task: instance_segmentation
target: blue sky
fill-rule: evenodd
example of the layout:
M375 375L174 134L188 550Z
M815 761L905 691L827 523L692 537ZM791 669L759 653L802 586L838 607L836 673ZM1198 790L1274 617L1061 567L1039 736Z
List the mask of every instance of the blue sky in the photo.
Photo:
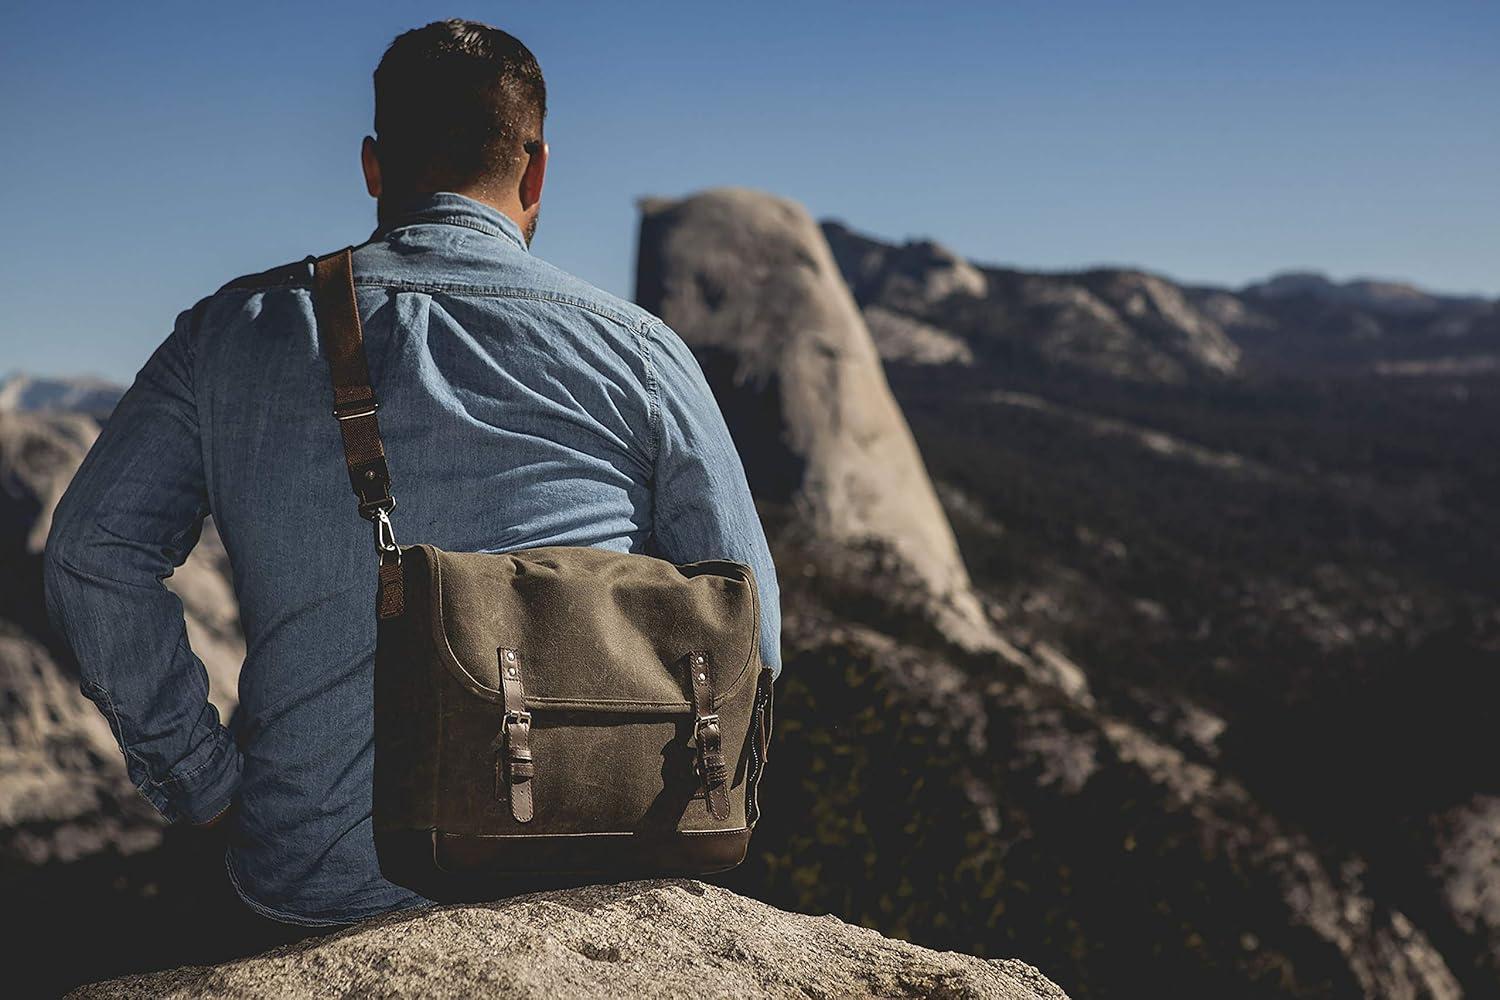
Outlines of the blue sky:
M1290 267L1408 279L1436 289L1500 295L1500 3L1245 3L1143 2L680 4L321 3L8 5L0 20L0 205L7 237L0 241L0 368L130 378L180 310L235 275L364 239L374 222L356 157L371 116L370 70L398 31L444 16L468 16L506 27L536 51L549 83L552 162L535 252L615 293L632 294L637 197L736 183L798 198L814 213L890 239L929 235L980 261L1052 269L1107 263L1139 265L1184 280L1236 285Z

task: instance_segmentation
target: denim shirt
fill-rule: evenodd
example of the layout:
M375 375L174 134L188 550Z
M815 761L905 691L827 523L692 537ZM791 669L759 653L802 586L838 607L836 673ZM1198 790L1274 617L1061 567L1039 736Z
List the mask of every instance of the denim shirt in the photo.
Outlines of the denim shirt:
M426 900L381 878L371 827L375 550L350 490L305 268L283 267L227 285L182 314L126 392L56 509L44 560L49 615L79 661L83 689L109 720L135 784L168 820L207 821L233 802L226 863L237 890L252 908L283 921L312 924L348 922ZM777 579L737 452L703 373L679 337L653 316L531 256L517 224L494 208L446 191L424 198L353 252L357 294L398 509L391 514L399 540L459 551L502 551L560 544L649 553L678 563L724 557L750 564L761 591L763 662L780 671ZM188 644L181 601L161 583L187 556L211 513L227 550L247 643L237 709L227 730L209 702L205 669Z

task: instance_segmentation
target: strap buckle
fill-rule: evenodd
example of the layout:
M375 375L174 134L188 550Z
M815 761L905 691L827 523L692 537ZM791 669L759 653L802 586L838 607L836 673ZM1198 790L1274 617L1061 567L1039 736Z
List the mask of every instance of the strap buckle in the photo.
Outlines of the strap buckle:
M507 724L523 725L529 727L532 720L531 714L528 710L522 709L517 710L510 710L505 713L504 719Z
M359 407L357 410L347 411L342 410L340 406L335 406L332 411L337 420L342 421L373 415L379 408L378 400L372 399L357 401L352 405Z
M713 713L695 717L695 724L694 733L695 739L700 738L704 729L710 726L717 728L719 723L719 714Z

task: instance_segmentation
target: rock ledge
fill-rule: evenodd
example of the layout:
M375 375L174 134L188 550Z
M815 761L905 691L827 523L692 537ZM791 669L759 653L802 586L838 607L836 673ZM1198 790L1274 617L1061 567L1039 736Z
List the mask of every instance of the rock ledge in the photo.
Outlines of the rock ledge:
M637 881L538 893L487 904L440 907L386 916L329 936L220 966L191 967L86 986L69 995L76 998L199 997L397 997L590 998L600 997L681 998L945 998L949 1000L1066 1000L1065 993L1025 963L929 950L827 917L792 914L695 880Z

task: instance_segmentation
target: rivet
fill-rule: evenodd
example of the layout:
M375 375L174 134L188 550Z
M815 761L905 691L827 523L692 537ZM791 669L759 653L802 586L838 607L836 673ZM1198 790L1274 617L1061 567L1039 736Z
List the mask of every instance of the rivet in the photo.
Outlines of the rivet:
M700 664L704 663L704 657L700 654L694 656L694 662Z
M375 470L371 469L366 471L364 478L368 480L372 480L376 478L376 474Z
M508 675L514 677L516 674L516 668L512 666L512 667L508 668Z
M698 680L702 681L706 680L706 673L700 672L698 676Z
M507 661L515 661L515 652L512 650L507 650L505 654Z

